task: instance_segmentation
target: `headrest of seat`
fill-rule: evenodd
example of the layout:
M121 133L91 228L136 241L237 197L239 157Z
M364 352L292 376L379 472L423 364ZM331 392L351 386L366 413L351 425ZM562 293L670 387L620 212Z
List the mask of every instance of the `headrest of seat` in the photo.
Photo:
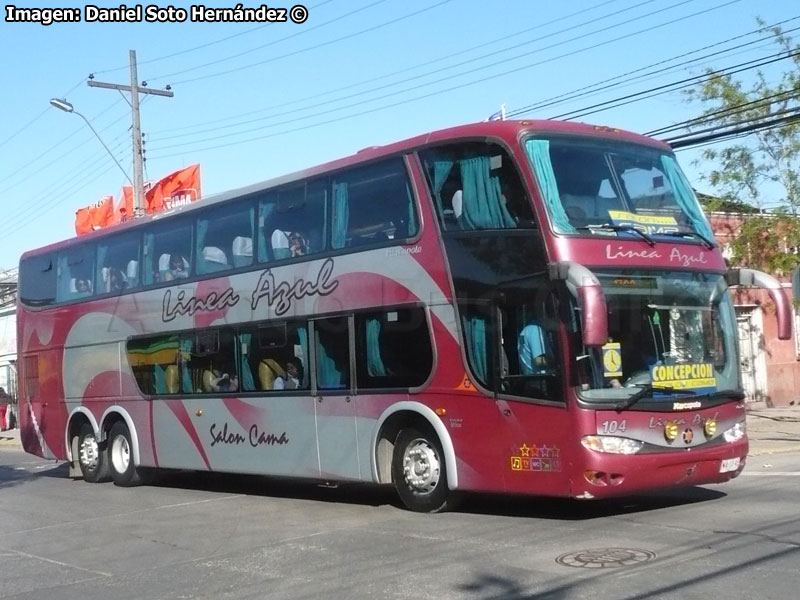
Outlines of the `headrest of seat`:
M232 254L236 256L252 256L253 252L253 247L252 238L248 237L238 236L232 241Z
M128 262L127 269L126 273L128 280L133 280L137 279L138 275L138 260L132 260Z
M456 219L460 217L463 211L463 192L459 189L453 194L452 201L453 212Z
M271 239L272 249L284 248L289 248L288 234L280 229L276 229L273 233Z
M227 258L224 251L217 247L207 246L203 248L202 255L204 260L223 264L227 264Z
M166 253L160 256L158 263L158 267L159 271L165 271L169 270L170 254Z

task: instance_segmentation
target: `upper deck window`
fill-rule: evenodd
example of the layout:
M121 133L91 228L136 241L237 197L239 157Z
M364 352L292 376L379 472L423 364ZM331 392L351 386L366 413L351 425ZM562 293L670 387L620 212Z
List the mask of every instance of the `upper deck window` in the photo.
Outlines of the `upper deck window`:
M316 180L269 192L265 196L259 203L259 241L258 256L260 261L267 262L301 257L322 252L325 248L325 214L326 180Z
M524 228L534 226L534 220L530 203L513 162L506 152L498 145L479 142L466 142L457 144L439 147L420 153L442 228L446 231L463 231Z
M94 257L95 249L93 244L87 244L67 250L58 253L58 268L57 301L69 301L89 297L95 293L94 276Z
M682 232L693 232L713 240L713 234L689 183L672 155L655 149L622 142L556 138L528 140L525 146L539 184L553 227L557 233L575 233L581 230L591 230L603 225L634 227L650 235L667 235Z
M21 303L31 306L44 306L54 303L56 295L56 267L53 255L49 254L27 258L21 261L19 279Z

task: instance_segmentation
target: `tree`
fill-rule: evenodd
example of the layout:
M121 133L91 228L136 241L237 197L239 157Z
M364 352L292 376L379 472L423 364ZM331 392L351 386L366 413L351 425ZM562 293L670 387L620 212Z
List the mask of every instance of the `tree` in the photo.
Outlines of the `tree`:
M710 76L687 93L689 102L700 104L704 109L694 129L725 128L737 125L762 123L784 115L792 119L778 125L754 131L739 141L723 147L707 147L696 164L703 172L701 179L709 183L717 192L718 200L708 200L707 209L715 210L742 204L755 208L759 214L744 217L738 235L731 244L734 264L746 264L775 273L786 274L800 263L800 254L795 253L800 246L800 47L778 27L768 27L759 19L763 31L771 34L783 60L778 63L789 65L776 81L770 82L762 71L756 72L755 81L748 85L730 75L706 69Z

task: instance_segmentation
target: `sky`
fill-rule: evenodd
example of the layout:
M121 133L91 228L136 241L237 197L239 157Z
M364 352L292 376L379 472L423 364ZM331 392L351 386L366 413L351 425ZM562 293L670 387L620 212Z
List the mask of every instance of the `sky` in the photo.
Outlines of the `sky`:
M770 55L777 50L755 34L757 15L771 24L800 16L800 5L784 0L575 0L560 3L537 0L327 0L306 0L307 18L303 23L213 22L84 22L86 4L63 2L56 4L16 3L19 8L80 8L81 22L49 24L8 22L6 8L0 21L0 71L5 85L0 101L0 269L14 268L24 251L74 236L75 211L112 193L117 199L132 173L131 108L120 91L88 87L89 74L97 81L129 85L129 50L136 50L139 81L155 89L171 88L175 97L142 96L141 125L145 138L145 179L156 179L183 166L200 162L204 196L237 188L436 129L483 120L503 106L518 118L553 118L609 100L701 74L706 67L722 68ZM676 91L587 115L576 119L643 133L697 116L701 109ZM704 167L696 150L677 155L698 190L713 191L700 180ZM93 125L102 143L80 117L49 106L50 98L64 98ZM619 86L576 96L571 93L613 78ZM764 70L767 80L776 80L781 71L779 63ZM679 63L725 49L726 53L685 65ZM212 0L205 7L232 8L237 3ZM656 74L631 82L629 73L645 74L660 69ZM294 4L279 1L269 7L290 9ZM119 7L120 3L97 3L102 7ZM800 18L783 28L800 27ZM752 72L741 74L745 82L752 80ZM102 146L109 147L122 170Z

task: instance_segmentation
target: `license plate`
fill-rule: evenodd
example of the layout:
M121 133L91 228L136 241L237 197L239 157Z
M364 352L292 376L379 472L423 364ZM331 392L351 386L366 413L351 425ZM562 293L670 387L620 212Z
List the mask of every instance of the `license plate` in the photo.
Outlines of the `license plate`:
M736 457L738 458L725 459L721 461L720 469L720 473L734 471L739 468L740 462L740 458Z

